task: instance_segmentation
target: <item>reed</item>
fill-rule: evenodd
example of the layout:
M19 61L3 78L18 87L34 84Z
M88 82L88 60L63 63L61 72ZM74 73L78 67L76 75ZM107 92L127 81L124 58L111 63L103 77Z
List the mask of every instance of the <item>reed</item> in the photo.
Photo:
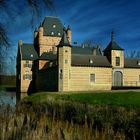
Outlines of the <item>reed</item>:
M71 102L55 101L48 101L47 103L43 104L20 103L16 108L16 112L12 107L8 106L0 106L0 110L4 109L0 113L0 139L3 140L61 140L138 140L140 136L140 121L139 117L140 113L140 108L131 108L104 106L94 106L86 104L75 103Z

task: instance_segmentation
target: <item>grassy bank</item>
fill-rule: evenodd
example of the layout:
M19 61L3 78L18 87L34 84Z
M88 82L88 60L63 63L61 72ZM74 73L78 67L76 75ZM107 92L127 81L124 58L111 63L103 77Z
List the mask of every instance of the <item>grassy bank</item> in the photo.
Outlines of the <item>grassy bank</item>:
M46 102L48 98L53 98L55 100L62 100L76 102L84 103L94 105L106 105L123 106L127 106L125 107L131 106L136 107L140 107L140 91L116 91L112 92L108 91L110 92L96 92L94 93L90 92L86 92L78 93L74 92L70 93L71 92L63 93L55 93L45 92L34 94L25 98L24 100L27 101L35 103L42 103Z

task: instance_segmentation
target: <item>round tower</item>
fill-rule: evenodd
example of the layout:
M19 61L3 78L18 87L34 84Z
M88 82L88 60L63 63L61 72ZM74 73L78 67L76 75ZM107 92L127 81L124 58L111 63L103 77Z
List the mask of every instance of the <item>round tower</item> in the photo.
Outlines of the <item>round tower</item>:
M71 46L69 41L68 40L66 33L66 31L64 30L62 38L58 46L58 55L57 53L58 57L58 74L59 72L58 79L58 91L69 91L70 79L71 59Z
M37 29L35 29L34 32L34 40L36 38L38 33Z
M43 37L43 33L44 31L42 26L40 26L39 29L39 38L42 38Z

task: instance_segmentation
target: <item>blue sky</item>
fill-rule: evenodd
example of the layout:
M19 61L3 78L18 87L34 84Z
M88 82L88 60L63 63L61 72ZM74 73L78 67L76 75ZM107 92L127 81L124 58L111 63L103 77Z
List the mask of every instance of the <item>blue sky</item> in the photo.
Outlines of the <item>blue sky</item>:
M55 10L51 11L47 10L43 7L41 9L41 15L34 20L33 27L38 27L43 20L44 16L58 16L62 22L65 26L70 25L72 30L72 42L78 42L78 45L86 40L91 40L95 43L99 43L104 49L110 41L110 33L112 30L115 32L115 36L116 40L120 46L126 50L140 50L140 1L138 0L80 0L54 0L54 4ZM7 61L4 61L8 64L4 67L6 67L8 72L6 73L15 73L15 60L17 52L17 43L20 38L25 42L33 42L33 29L31 25L31 11L27 10L26 3L22 0L18 3L15 3L11 5L16 12L18 11L19 15L15 17L9 19L6 15L4 20L1 14L0 19L6 25L8 34L10 39L11 39L12 47L8 49L6 55L13 58ZM9 0L12 2L17 0Z

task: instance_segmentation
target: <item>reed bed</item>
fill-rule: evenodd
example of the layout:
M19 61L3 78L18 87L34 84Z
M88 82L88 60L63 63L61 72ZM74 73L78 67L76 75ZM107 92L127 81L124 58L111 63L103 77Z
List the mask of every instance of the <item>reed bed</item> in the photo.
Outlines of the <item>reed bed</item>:
M82 104L78 103L59 100L56 101L49 99L46 103L36 104L29 102L20 102L16 107L16 111L12 106L0 105L0 140L138 140L140 136L140 108L132 108L105 106L97 105L99 106L94 106L86 104Z

